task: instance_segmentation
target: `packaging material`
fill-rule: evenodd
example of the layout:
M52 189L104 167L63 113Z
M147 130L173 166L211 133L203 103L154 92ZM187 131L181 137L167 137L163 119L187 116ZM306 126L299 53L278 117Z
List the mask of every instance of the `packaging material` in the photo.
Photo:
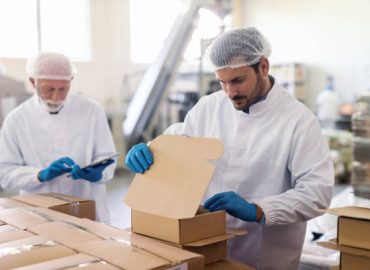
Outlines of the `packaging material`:
M30 236L32 237L25 238L18 240L6 243L0 244L0 263L1 269L12 269L45 261L75 254L75 253L72 249L62 246L51 240L47 238L40 236Z
M339 245L344 245L348 246L361 248L366 249L370 249L370 208L365 208L353 206L348 206L346 207L337 208L333 208L323 211L325 212L336 215L338 216L337 231L337 240Z
M10 198L0 198L0 210L3 209L12 208L16 208L29 207L29 205L18 201Z
M54 193L41 193L39 194L28 194L15 196L11 197L13 199L29 205L35 207L41 207L50 209L67 214L77 217L82 218L88 218L92 220L96 220L95 205L95 201L62 194Z
M62 220L71 222L75 222L80 219L66 214L65 214L48 209L44 208L29 207L27 208L12 208L0 210L0 221L14 226L21 229L26 229L32 225L50 222Z
M79 269L88 270L117 270L120 269L98 258L84 254L79 253L74 255L64 257L43 262L23 267L16 269L19 270L46 270L44 269L53 270L57 270L61 269L66 270L81 270Z
M249 266L236 261L230 260L226 260L219 262L210 264L205 267L206 270L247 270L254 270L256 269Z
M188 268L177 268L193 270L204 269L204 258L203 256L168 245L162 243L157 240L131 233L124 230L120 230L106 225L81 219L78 223L67 222L63 221L40 224L30 227L29 230L33 232L46 237L64 245L72 248L82 253L97 257L117 267L125 269L166 269L173 266L184 267Z
M219 159L223 152L223 146L220 140L201 138L191 138L182 136L162 135L153 140L149 146L154 156L155 161L151 168L143 174L136 174L124 201L132 208L131 224L133 232L139 233L178 244L183 244L219 235L225 234L226 223L224 211L195 215L216 167L209 161Z
M370 269L370 250L362 249L357 248L348 246L340 245L334 240L331 242L318 242L318 245L327 248L340 251L340 263L339 270L355 270Z
M22 230L11 225L6 224L1 226L0 227L0 244L3 243L14 241L20 239L29 237L35 235L25 230Z

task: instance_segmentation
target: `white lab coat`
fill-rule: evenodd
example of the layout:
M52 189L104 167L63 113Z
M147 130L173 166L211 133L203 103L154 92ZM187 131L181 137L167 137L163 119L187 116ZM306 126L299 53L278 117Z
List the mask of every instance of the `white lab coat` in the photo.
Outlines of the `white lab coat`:
M58 114L49 114L41 105L36 94L10 113L5 119L0 138L0 184L3 188L18 190L20 194L33 193L55 192L95 200L98 221L109 223L109 214L107 204L105 183L113 178L115 164L108 166L103 172L103 177L101 181L94 183L83 180L74 180L65 174L47 182L41 183L37 178L38 172L47 167L54 161L62 157L68 156L82 167L98 159L111 155L116 152L113 140L104 111L99 105L78 95L69 94L64 107Z
M254 202L261 206L265 214L266 224L247 222L228 216L228 226L242 228L248 231L247 235L229 240L229 255L234 259L241 261L258 269L297 269L305 233L306 221L318 215L315 209L328 207L331 199L334 179L334 171L327 144L321 133L317 119L306 107L275 83L265 100L251 106L249 114L236 110L224 92L220 91L202 98L187 115L183 125L172 126L164 133L221 139L224 144L224 153L222 158L216 162L216 171L204 197L206 199L219 192L234 191L250 202Z
M331 90L326 89L319 94L316 100L317 108L317 115L323 127L328 128L335 128L335 122L338 116L338 113L339 99L336 93Z

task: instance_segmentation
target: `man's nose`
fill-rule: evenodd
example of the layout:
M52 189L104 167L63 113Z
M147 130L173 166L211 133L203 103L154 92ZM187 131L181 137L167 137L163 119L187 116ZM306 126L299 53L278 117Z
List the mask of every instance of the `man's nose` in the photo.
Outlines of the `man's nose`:
M52 95L51 98L54 101L60 101L65 99L65 96L64 92L55 91Z
M238 90L236 86L235 88L235 86L231 84L227 84L226 87L226 91L229 98L232 98L238 94Z

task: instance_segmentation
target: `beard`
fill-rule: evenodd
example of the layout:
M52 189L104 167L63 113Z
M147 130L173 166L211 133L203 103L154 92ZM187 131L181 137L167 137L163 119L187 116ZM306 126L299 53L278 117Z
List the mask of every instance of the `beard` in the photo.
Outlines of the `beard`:
M39 98L40 102L44 109L49 112L52 113L56 113L60 111L64 104L64 101L55 101L43 99L40 96Z
M253 90L250 96L240 95L235 95L232 99L233 106L234 106L236 110L240 110L245 111L243 110L248 110L250 106L252 106L258 99L264 95L265 91L266 83L262 78L260 74L257 74L257 80Z

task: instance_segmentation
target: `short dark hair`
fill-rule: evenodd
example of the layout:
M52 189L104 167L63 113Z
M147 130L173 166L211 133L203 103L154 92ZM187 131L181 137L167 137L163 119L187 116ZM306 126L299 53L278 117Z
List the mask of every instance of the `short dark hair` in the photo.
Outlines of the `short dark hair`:
M261 61L258 61L258 62L252 65L251 66L258 75L259 72L259 66Z

